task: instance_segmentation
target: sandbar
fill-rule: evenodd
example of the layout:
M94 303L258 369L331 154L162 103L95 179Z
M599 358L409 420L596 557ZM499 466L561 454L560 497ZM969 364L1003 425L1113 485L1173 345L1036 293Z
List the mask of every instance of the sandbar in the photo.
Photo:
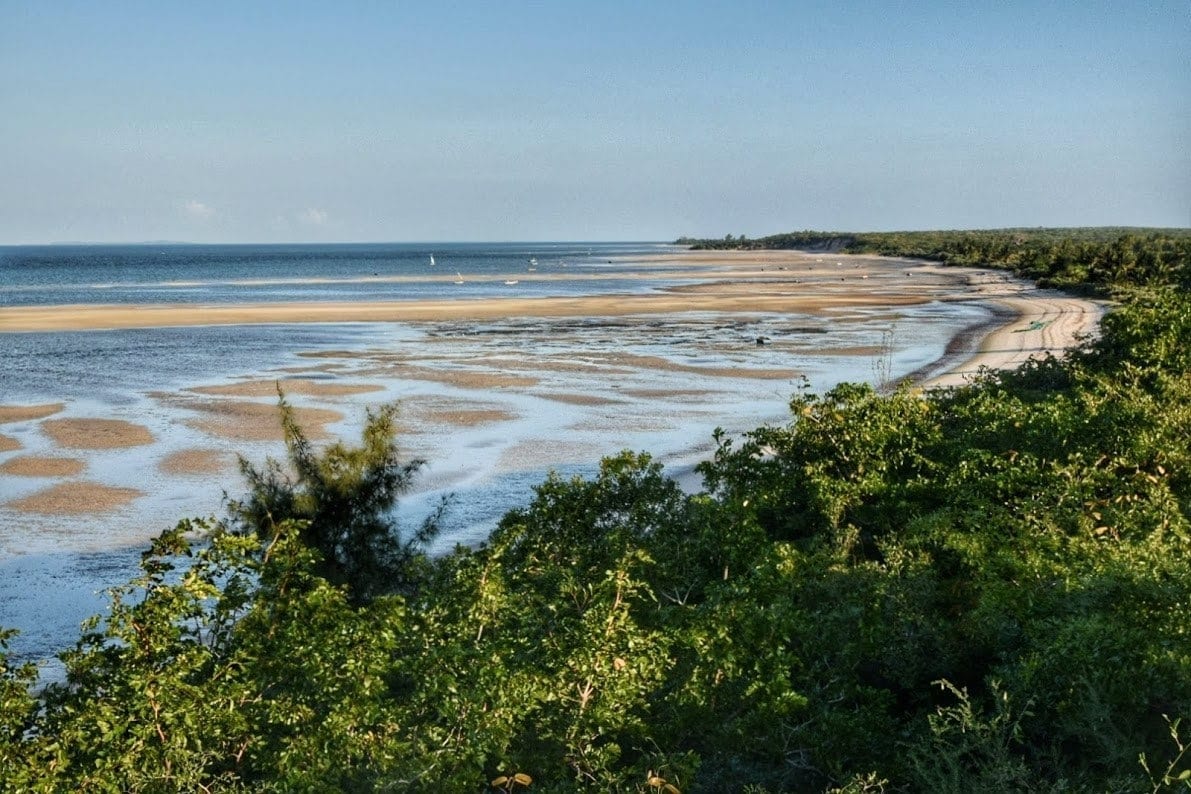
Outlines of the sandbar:
M79 418L77 419L50 419L42 422L41 427L59 446L77 449L111 449L140 446L153 443L154 437L146 427L121 420L109 419Z
M32 405L28 406L18 405L0 405L0 424L41 419L64 410L64 403L54 403L52 404Z
M342 396L382 391L385 387L375 384L361 384L330 382L309 379L294 378L274 380L254 380L221 385L191 387L187 391L209 395L225 395L241 397L277 397L279 387L282 393L309 396Z
M26 455L13 458L0 465L0 473L19 476L42 477L61 477L74 476L82 472L86 466L85 461L69 458Z
M21 449L21 443L16 439L6 435L0 434L0 452L7 452Z
M103 513L122 507L143 494L140 490L129 488L118 488L92 482L70 482L56 485L25 497L7 502L6 506L22 512L53 514L57 515Z
M1014 327L991 335L946 377L931 377L926 386L957 385L981 367L1015 367L1032 355L1065 351L1096 331L1104 305L1037 289L1000 271L953 267L903 258L790 251L706 251L617 259L622 266L609 273L521 274L527 280L660 279L683 283L651 292L571 296L391 301L157 305L14 306L0 309L0 332L76 330L272 323L353 322L442 322L564 317L628 317L638 315L673 315L684 312L759 313L796 313L803 316L837 316L842 310L923 304L936 299L994 304L1015 314ZM413 371L397 366L378 366L371 374L390 377L408 376L477 388L532 385L528 378L505 383L494 381L495 373ZM743 376L786 378L789 372L753 372Z
M187 424L209 435L228 440L239 441L279 441L284 439L278 406L274 403L261 403L248 401L220 399L210 400L175 398L172 403L205 415L187 420ZM323 440L330 436L326 424L344 420L344 414L328 409L294 406L293 410L296 421L310 440Z
M159 470L169 475L194 475L215 474L229 471L229 456L216 450L206 449L187 449L172 453L161 460L158 465Z

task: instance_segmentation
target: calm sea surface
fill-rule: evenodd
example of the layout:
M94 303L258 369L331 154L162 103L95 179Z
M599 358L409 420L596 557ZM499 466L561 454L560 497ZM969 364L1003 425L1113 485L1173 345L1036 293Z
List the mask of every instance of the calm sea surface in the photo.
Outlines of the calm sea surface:
M370 300L404 300L508 296L503 280L484 280L520 272L601 274L604 278L594 281L521 281L518 295L569 295L632 288L628 281L616 278L615 257L680 250L672 245L649 243L578 243L428 244L46 246L0 247L0 305L195 303Z

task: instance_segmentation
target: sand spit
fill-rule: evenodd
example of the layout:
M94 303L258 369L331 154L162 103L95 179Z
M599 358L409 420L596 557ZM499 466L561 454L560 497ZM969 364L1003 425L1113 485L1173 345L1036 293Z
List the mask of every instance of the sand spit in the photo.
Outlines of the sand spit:
M186 390L206 395L222 395L240 397L276 397L279 387L286 395L298 395L319 397L352 395L379 391L383 391L384 387L380 385L330 382L298 378L273 380L254 380L222 385L193 387Z
M70 482L53 486L25 497L7 502L6 506L22 512L61 515L88 514L108 512L122 507L143 494L140 490L129 488L116 488L93 482Z
M86 466L85 461L69 458L26 455L13 458L0 465L0 473L19 476L42 477L67 477L79 475Z
M0 424L41 419L56 414L64 409L64 403L47 404L26 406L16 405L0 405Z
M7 452L21 449L21 444L16 439L6 435L0 434L0 452Z
M216 450L206 449L186 449L171 454L162 459L158 465L159 470L166 474L173 475L201 475L225 473L232 471L231 456Z
M837 306L910 305L925 302L928 298L911 294L897 296L869 294L860 289L842 290L837 294L818 294L808 290L771 290L762 294L730 284L724 288L706 287L693 291L571 297L512 298L381 302L335 302L193 305L113 305L19 306L0 309L0 331L44 331L317 322L417 322L455 320L501 320L509 317L534 318L586 316L605 317L688 312L796 312L810 315Z
M154 437L146 427L122 420L106 419L78 418L80 419L52 419L42 422L41 427L55 442L58 446L76 449L111 449L140 446L153 443Z

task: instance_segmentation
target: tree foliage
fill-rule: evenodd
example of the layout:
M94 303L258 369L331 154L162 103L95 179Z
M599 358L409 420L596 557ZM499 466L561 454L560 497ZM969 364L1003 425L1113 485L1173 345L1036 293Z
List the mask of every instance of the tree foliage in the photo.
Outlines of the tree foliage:
M230 502L231 521L238 530L271 537L279 523L289 520L299 521L301 541L321 554L317 572L333 584L348 586L357 604L386 592L408 592L414 585L423 548L437 532L436 513L404 540L393 516L398 496L407 489L423 460L402 461L395 440L396 405L388 405L368 414L360 446L350 447L338 442L317 452L301 430L289 403L279 393L279 405L288 466L270 458L260 470L241 457L241 471L250 488L246 498Z

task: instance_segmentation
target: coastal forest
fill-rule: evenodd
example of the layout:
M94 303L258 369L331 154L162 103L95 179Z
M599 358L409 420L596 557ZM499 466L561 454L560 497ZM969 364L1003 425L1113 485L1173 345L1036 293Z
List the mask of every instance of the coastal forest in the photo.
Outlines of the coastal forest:
M1184 230L1011 230L856 234L822 232L683 242L701 248L805 248L868 252L1009 270L1042 284L1112 299L1100 333L1062 360L1048 358L1011 372L988 372L964 387L923 392L908 384L887 393L859 384L791 395L789 421L734 438L718 432L697 493L684 492L645 451L611 456L590 479L550 477L480 545L433 558L426 551L436 520L406 527L393 509L420 466L400 453L395 405L374 410L358 443L315 447L282 401L288 460L243 468L245 491L216 519L182 521L144 552L141 576L112 592L110 611L87 624L74 647L63 652L65 680L40 686L35 667L0 654L0 788L15 791L172 791L1079 792L1191 791L1191 233Z

